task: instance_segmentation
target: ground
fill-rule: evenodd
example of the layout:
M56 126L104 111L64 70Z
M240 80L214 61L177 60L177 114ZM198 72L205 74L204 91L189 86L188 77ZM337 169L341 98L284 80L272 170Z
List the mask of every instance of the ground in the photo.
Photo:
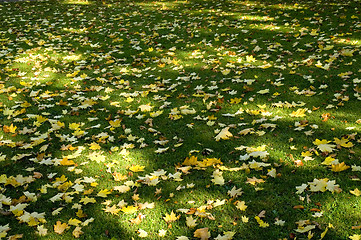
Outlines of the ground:
M9 239L141 239L361 239L360 203L361 139L360 95L361 91L361 28L360 1L215 1L211 0L163 1L57 1L0 2L0 120L0 238Z

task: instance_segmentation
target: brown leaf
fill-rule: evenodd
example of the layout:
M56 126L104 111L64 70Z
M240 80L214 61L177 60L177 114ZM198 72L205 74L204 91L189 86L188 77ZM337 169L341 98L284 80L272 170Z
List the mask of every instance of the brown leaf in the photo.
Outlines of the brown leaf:
M313 212L321 212L321 210L317 208L311 208L310 211Z
M304 208L305 207L301 205L297 205L292 208L294 209L299 209L303 210Z

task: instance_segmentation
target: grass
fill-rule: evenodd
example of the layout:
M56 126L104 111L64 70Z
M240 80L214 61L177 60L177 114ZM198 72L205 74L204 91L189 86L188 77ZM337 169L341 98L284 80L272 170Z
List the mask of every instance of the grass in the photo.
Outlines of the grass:
M47 239L141 239L198 239L202 230L204 239L231 239L229 231L234 233L233 239L360 239L360 197L357 191L360 181L360 80L361 29L359 1L205 1L192 0L182 1L46 1L0 3L0 167L0 238ZM319 183L319 192L311 186L319 180L328 183L328 190ZM196 227L188 225L190 215L196 220ZM308 185L301 194L296 191L302 184ZM337 159L325 166L325 159ZM178 216L166 222L172 212ZM230 196L237 188L242 194ZM159 230L166 230L165 236L159 236ZM334 180L338 187L329 186ZM342 161L349 167L342 169ZM325 140L321 145L315 139Z

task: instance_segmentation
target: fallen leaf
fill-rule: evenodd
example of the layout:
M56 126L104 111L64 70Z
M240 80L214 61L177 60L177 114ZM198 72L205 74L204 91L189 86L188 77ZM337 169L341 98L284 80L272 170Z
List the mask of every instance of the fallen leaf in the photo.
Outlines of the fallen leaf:
M194 237L199 238L202 240L208 240L211 236L209 230L208 232L208 228L200 228L202 229L197 229L194 233Z

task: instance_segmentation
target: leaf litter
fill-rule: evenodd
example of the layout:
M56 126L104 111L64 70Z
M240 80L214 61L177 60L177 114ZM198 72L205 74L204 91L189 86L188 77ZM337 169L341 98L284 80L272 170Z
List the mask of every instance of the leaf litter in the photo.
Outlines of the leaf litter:
M5 217L0 223L0 238L17 239L27 234L17 229L32 229L34 236L47 236L54 233L78 238L86 235L90 225L97 224L99 212L110 218L121 217L131 223L134 237L153 239L167 237L179 239L234 239L241 238L245 227L262 232L279 228L279 239L298 236L310 239L316 234L322 238L341 227L323 216L331 214L325 197L358 199L361 191L351 183L359 181L360 164L355 160L360 158L360 118L352 112L360 102L361 83L358 64L361 55L359 8L353 8L357 1L322 5L308 2L271 4L249 1L234 1L229 3L185 1L147 3L138 1L91 4L87 1L71 1L65 4L44 1L30 4L0 3L2 25L0 29L0 113L2 132L0 138L0 163L3 168L0 175L0 214ZM276 200L269 200L267 207L258 200L272 196L285 194L289 206L284 212ZM164 162L154 167L133 157L141 151ZM351 239L361 239L351 226L347 236ZM158 211L163 212L156 220L146 216ZM94 8L106 22L98 21L93 12ZM91 205L103 205L95 215ZM280 181L289 187L280 194ZM215 193L196 196L203 189ZM180 195L188 193L190 198L181 200ZM158 230L146 224L157 222ZM302 173L300 179L287 175ZM41 202L48 207L33 208ZM319 169L315 175L307 169Z

